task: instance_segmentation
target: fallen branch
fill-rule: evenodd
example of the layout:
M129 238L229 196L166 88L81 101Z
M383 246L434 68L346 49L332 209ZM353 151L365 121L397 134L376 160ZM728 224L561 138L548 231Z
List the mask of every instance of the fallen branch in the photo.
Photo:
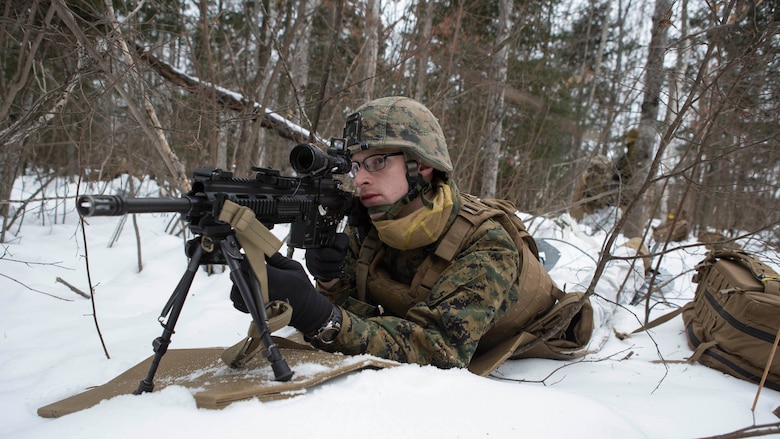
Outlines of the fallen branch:
M750 426L726 434L699 438L702 439L731 439L752 437L772 435L780 433L780 423L773 424L767 424Z
M224 108L240 113L249 113L254 117L259 118L261 126L271 130L281 137L298 143L311 142L327 147L330 143L316 135L312 135L308 130L293 123L242 94L227 90L214 84L202 81L198 78L189 75L160 60L139 44L135 43L135 51L139 58L143 61L163 78L193 94L211 96L216 97L216 102Z
M59 277L58 278L57 276L56 281L65 285L72 291L78 294L87 299L90 299L90 295L82 291L78 288Z

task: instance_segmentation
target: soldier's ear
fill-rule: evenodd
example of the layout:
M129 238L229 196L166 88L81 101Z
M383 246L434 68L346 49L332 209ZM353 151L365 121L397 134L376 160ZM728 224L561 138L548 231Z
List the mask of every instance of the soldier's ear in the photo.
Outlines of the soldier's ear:
M418 172L426 181L430 181L432 177L434 170L435 169L427 165L420 161L418 161Z

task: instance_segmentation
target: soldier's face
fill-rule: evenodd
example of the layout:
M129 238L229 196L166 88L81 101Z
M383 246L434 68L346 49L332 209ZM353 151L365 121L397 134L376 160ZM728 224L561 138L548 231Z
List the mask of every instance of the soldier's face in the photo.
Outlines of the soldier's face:
M385 157L385 168L370 172L362 165L353 176L353 180L356 187L360 201L365 207L379 206L392 204L401 199L409 190L406 174L406 164L403 154ZM352 162L361 163L370 156L398 152L396 148L358 151L352 154ZM382 212L371 215L372 220L382 216Z

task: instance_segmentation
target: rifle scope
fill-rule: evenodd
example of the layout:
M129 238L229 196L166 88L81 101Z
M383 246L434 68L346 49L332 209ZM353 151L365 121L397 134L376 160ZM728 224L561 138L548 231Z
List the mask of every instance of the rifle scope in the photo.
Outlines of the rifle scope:
M315 146L308 144L298 144L291 150L290 157L290 164L297 173L301 174L316 175L324 172L328 172L336 174L344 174L349 172L351 168L351 161L347 158L347 153L331 148L326 153Z

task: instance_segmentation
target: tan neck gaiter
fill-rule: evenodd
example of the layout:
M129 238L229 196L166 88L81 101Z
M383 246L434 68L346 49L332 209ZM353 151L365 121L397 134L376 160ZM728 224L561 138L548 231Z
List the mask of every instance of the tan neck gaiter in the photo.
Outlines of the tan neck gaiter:
M439 183L436 188L435 195L430 209L424 206L408 215L398 219L374 221L374 225L382 242L394 248L404 250L419 248L434 242L440 237L450 217L453 206L452 190L446 183Z

